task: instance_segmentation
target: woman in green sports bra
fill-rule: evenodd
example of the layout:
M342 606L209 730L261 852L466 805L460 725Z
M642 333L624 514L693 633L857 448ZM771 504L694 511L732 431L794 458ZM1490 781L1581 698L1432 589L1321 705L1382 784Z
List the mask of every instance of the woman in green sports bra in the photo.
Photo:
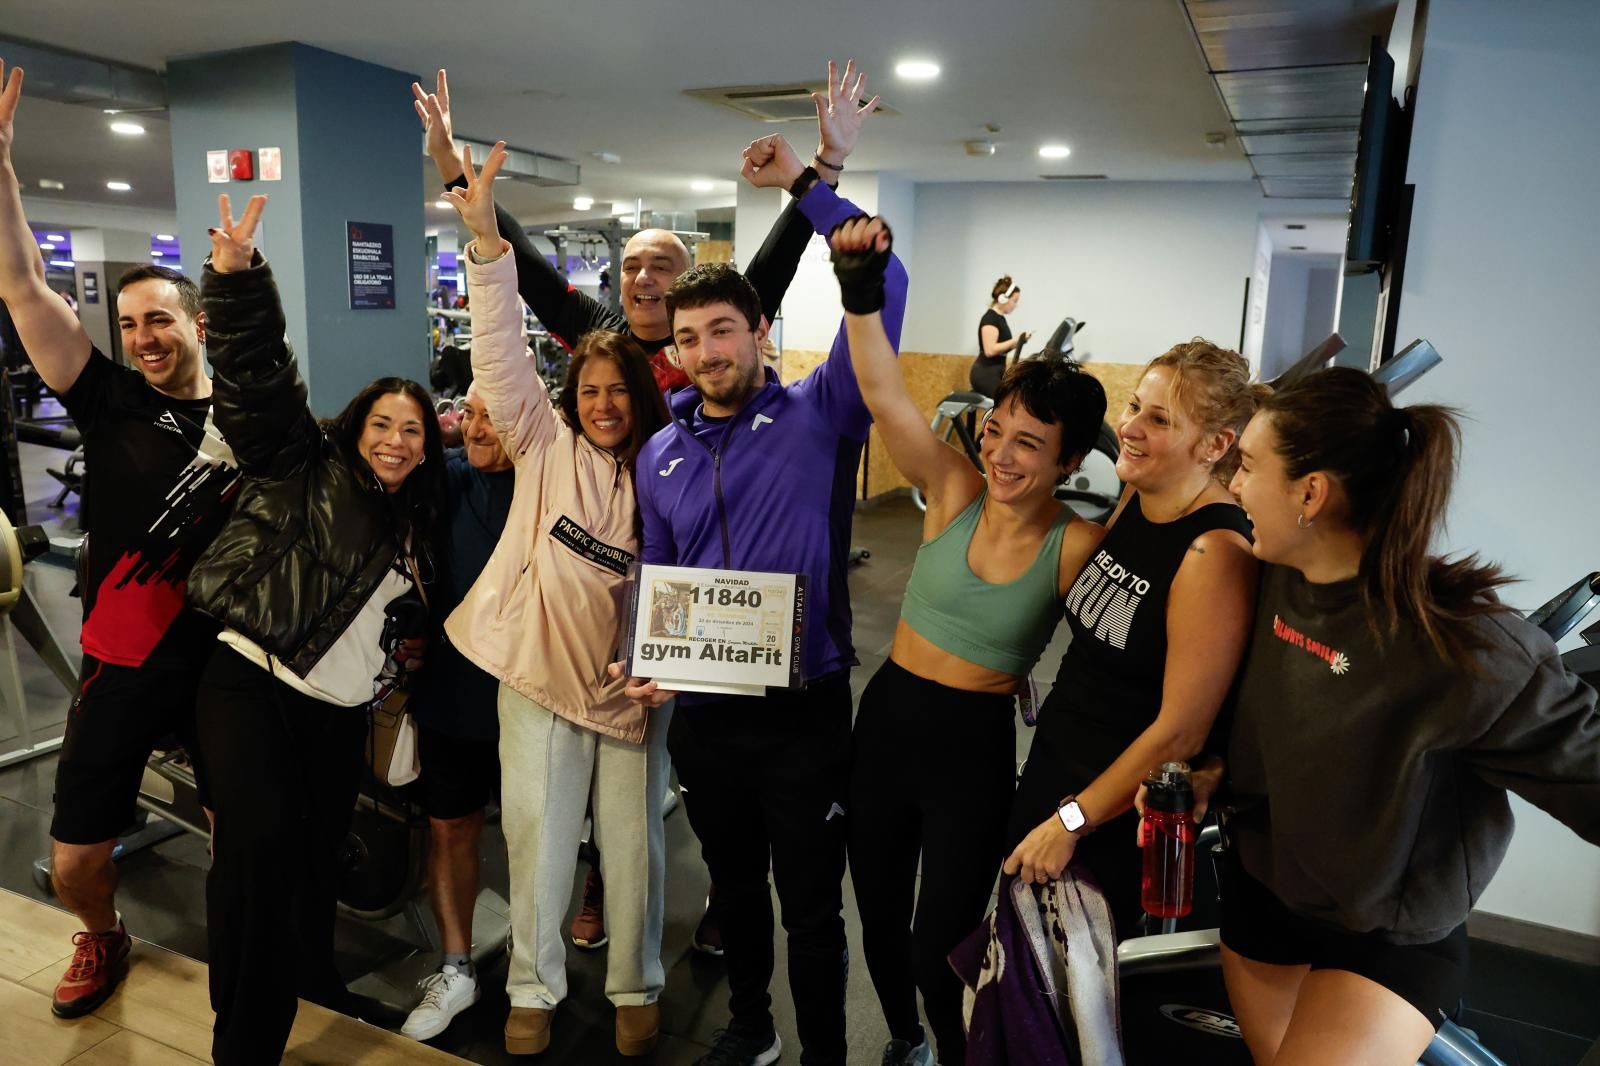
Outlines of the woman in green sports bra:
M986 473L936 439L907 389L871 298L888 258L890 234L883 222L862 217L839 226L832 239L856 381L896 466L927 498L924 528L889 658L869 682L856 713L849 821L849 855L866 959L892 1038L882 1062L931 1066L933 1057L917 1016L918 989L944 1066L965 1062L960 985L945 957L983 919L1004 850L1015 775L1014 696L1057 627L1064 595L1096 547L1104 530L1075 516L1053 496L1055 487L1095 444L1107 403L1102 385L1069 361L1039 359L1014 365L1002 380L980 441Z

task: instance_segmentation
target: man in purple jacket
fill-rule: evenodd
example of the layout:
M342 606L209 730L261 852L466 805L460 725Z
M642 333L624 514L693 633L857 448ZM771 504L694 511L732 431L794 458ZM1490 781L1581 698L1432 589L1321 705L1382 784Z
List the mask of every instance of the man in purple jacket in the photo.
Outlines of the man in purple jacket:
M824 363L802 381L784 387L759 358L764 335L759 298L747 280L725 264L693 268L679 278L665 296L675 343L692 386L671 397L673 421L647 442L636 464L645 563L803 573L809 602L801 689L770 689L765 696L680 695L667 742L681 782L691 798L687 810L718 893L730 987L731 1024L702 1063L708 1066L765 1066L780 1054L767 990L775 963L768 869L775 880L788 940L789 979L805 1066L846 1063L844 1000L848 951L841 911L851 714L849 670L855 664L846 571L857 470L871 420L855 380L842 326ZM825 235L861 209L839 198L783 143L751 180L790 188L817 233ZM892 259L885 273L883 320L891 341L898 346L908 281L900 260ZM636 678L627 689L631 697L655 706L673 695Z

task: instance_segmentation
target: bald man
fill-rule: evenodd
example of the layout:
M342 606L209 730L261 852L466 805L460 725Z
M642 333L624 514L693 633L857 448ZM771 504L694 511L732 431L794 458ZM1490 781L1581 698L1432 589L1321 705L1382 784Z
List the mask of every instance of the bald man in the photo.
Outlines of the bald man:
M500 232L512 245L517 267L518 291L544 327L570 350L585 333L599 328L633 335L650 357L658 384L665 392L687 385L689 381L677 364L663 297L669 287L691 264L690 253L681 240L668 230L643 229L627 241L620 267L621 314L576 289L539 253L516 220L502 207L496 205ZM815 229L801 197L790 201L744 272L760 297L763 316L772 321ZM447 76L440 70L433 94L414 84L415 105L426 135L426 149L448 187L465 186L458 150L453 140ZM854 141L854 131L819 122L818 172L824 182L834 187Z

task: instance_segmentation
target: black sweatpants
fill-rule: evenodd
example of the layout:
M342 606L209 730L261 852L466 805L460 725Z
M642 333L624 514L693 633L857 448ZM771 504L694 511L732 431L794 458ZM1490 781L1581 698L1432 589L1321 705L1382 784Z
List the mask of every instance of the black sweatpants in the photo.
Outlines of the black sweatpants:
M855 723L851 791L849 863L862 926L865 958L892 1037L917 1043L920 1031L915 993L920 989L941 1066L961 1066L965 1059L961 985L947 957L983 920L1005 850L1007 820L1015 775L1014 697L956 690L922 678L887 660L864 691Z
M334 964L333 939L342 852L361 778L366 722L362 709L335 706L297 692L220 643L201 678L198 702L200 745L211 776L215 815L212 864L207 881L207 918L211 1004L216 1014L212 1055L217 1066L280 1062L301 997L337 1009L346 1008L348 994Z
M842 909L851 713L848 673L841 673L796 691L775 690L763 697L734 697L676 707L668 735L668 749L688 798L686 809L716 890L730 987L731 1029L759 1035L772 1029L769 987L774 967L774 921L768 877L770 867L787 936L788 972L804 1066L842 1066L846 1061L845 1004L848 952Z

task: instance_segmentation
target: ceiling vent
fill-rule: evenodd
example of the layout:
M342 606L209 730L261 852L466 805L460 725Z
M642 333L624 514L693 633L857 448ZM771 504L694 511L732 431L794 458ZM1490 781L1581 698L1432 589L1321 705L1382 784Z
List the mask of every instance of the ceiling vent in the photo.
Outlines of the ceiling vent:
M795 83L783 85L752 85L686 90L687 95L711 104L727 108L746 116L768 122L816 121L816 109L811 97L812 92L826 92L828 86L824 83ZM898 111L880 102L875 115L898 115ZM857 106L865 105L869 100L861 99Z
M1108 175L1102 174L1043 174L1039 177L1044 180L1057 181L1100 181L1107 180Z
M581 179L581 168L574 162L542 153L515 148L508 148L498 176L542 187L568 187L578 185ZM457 136L455 140L458 150L462 146L471 146L473 159L480 163L488 157L492 145Z

